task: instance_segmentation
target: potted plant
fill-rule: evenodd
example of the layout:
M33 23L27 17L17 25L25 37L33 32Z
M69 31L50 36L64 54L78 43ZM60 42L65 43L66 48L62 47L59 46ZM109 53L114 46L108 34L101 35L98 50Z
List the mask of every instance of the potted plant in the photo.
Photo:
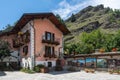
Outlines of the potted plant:
M118 74L120 74L120 70L118 70Z
M85 72L88 73L89 72L88 69L85 69Z
M116 52L117 50L117 48L112 48L112 52Z
M93 69L91 69L90 72L93 73L96 71Z
M49 72L48 68L41 64L38 65L40 69L40 72L45 73Z
M113 74L113 69L108 70L109 73L112 74Z
M105 51L104 47L103 49L102 47L99 51L102 53L106 52Z

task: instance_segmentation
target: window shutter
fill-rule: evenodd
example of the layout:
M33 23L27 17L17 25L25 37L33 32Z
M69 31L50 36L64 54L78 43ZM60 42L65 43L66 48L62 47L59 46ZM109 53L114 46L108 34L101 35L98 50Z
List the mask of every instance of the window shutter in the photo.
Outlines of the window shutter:
M55 54L54 49L54 47L52 47L52 54Z
M47 54L47 46L45 46L45 58Z
M55 39L54 40L55 36L53 32L52 37L53 42Z
M47 32L45 32L45 40L47 40Z

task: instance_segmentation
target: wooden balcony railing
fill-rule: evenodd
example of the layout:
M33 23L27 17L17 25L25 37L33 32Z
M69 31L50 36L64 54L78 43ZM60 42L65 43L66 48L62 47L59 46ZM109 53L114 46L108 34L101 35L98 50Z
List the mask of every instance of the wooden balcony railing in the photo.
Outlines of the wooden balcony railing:
M58 45L60 44L60 38L56 38L49 40L46 39L45 36L42 36L42 43L45 43Z
M57 55L55 54L44 54L44 57L55 58L57 58Z
M17 48L25 44L30 42L30 34L27 30L24 34L17 34L15 38L13 40L13 47L16 48Z

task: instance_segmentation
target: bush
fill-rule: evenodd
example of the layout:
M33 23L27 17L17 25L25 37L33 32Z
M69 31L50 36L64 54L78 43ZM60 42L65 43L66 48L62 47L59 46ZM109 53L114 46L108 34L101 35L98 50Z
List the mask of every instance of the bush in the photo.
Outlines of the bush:
M37 67L42 68L46 67L45 66L41 64L40 64L38 65L37 66Z
M40 68L37 66L35 66L34 69L35 72L40 72Z
M45 68L45 66L41 64L40 64L34 67L34 69L35 72L40 72L41 68Z

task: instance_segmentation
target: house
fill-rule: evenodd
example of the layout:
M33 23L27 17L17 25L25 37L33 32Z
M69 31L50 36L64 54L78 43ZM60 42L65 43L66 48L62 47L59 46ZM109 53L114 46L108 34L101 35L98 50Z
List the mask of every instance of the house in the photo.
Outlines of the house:
M64 43L63 42L63 36L71 32L67 29L65 25L60 22L55 16L53 13L25 13L27 14L23 14L23 15L11 31L1 34L0 35L0 39L3 40L8 41L11 45L11 50L15 52L18 56L18 61L20 61L20 64L23 58L26 59L31 58L30 64L31 62L32 66L33 67L39 64L43 64L49 67L57 66L56 65L56 59L61 55L59 54L63 53L63 47Z

